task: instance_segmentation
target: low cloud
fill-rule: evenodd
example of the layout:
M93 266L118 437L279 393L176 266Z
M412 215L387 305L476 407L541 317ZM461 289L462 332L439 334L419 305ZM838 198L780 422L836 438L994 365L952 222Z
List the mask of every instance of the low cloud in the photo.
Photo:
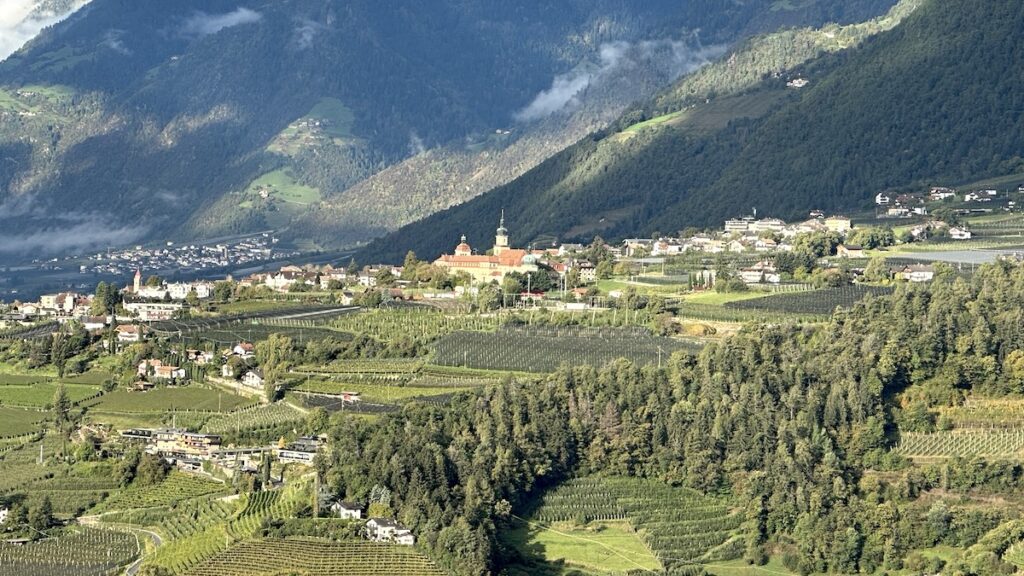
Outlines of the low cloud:
M58 13L53 11L40 8L40 0L0 0L0 61L5 59L19 49L36 36L45 28L59 22L86 4L90 0L79 0L73 3L70 10Z
M618 42L605 43L600 47L597 63L587 63L554 78L550 87L539 93L529 105L514 114L515 121L526 122L536 120L563 110L569 110L579 103L579 97L589 88L607 80L623 69L641 66L651 66L659 68L674 78L693 71L706 64L713 58L724 53L724 47L702 47L698 41L688 42L665 40L635 42Z
M108 218L96 216L72 225L64 225L38 229L31 233L22 235L14 234L0 234L0 253L15 254L36 253L51 254L86 250L110 246L120 246L134 242L143 237L149 230L144 227L110 227Z
M123 30L110 30L105 35L102 45L115 52L125 55L131 55L132 51L126 47L122 39L124 32Z
M184 22L181 31L183 35L198 37L213 34L226 28L246 24L256 23L262 19L262 14L247 8L241 7L231 12L223 14L208 14L204 12L196 12Z
M425 153L427 149L423 141L415 131L410 131L409 151L411 155L417 155Z
M328 27L318 22L308 19L302 19L297 22L295 30L295 42L298 49L303 50L310 48L317 35L318 35Z

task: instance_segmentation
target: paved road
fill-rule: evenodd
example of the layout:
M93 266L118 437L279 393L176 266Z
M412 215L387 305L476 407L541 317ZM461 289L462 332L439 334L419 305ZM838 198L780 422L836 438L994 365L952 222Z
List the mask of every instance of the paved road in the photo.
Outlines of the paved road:
M140 557L126 569L125 576L135 576L140 568L144 558L140 550ZM156 547L161 546L163 542L162 538L157 533L147 530L139 528L130 528L134 531L144 533L152 538Z

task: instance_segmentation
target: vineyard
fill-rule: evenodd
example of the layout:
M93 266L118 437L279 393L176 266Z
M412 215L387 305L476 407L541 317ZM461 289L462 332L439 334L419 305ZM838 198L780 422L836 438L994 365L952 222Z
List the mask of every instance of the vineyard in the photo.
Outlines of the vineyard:
M304 420L307 415L285 403L278 402L267 406L260 405L247 408L230 413L216 416L209 419L202 428L202 433L223 434L233 432L272 429L284 424L295 424Z
M849 308L869 294L876 297L892 294L892 287L853 285L839 288L790 293L776 294L762 298L727 303L724 307L735 310L758 311L799 315L815 315L828 316L838 307Z
M178 341L205 341L224 346L243 341L253 342L267 339L270 335L275 333L287 335L297 341L318 340L328 338L344 339L346 334L314 326L324 320L309 319L305 320L298 317L304 314L317 314L316 318L323 318L333 311L342 312L335 307L316 306L299 306L292 308L267 310L228 316L177 321L153 322L150 327L156 335Z
M440 365L514 371L553 372L565 364L575 366L586 364L600 366L618 358L625 358L637 364L648 365L666 361L673 352L684 349L695 350L695 346L676 340L655 336L645 329L632 328L534 327L514 327L506 326L493 333L456 332L440 339L434 346L434 362Z
M1020 458L1024 449L1024 430L997 430L964 429L930 433L902 433L894 451L908 457L929 458L972 457L979 456L999 458Z
M45 412L35 410L11 408L0 406L0 438L6 438L22 436L33 432L39 429L41 422L50 415Z
M73 469L66 474L56 474L51 477L29 483L20 488L19 492L31 498L49 497L53 506L54 514L60 517L71 518L78 516L102 501L109 495L120 491L120 486L113 476L112 470L104 467L93 471Z
M324 381L311 380L302 383L292 390L298 392L315 393L333 395L338 395L349 392L359 394L362 400L371 403L396 403L419 397L436 395L469 390L470 388L412 386L389 384L372 384L348 382Z
M105 576L119 572L121 568L132 562L141 552L137 538L133 534L111 530L80 527L73 527L56 536L22 546L0 543L0 572L6 576Z
M744 515L731 512L726 503L688 489L672 487L654 480L621 477L605 478L589 477L569 481L544 495L531 518L536 522L543 524L570 522L581 524L598 521L628 521L669 573L674 573L712 557L713 551L738 532Z
M385 574L396 576L443 576L443 572L426 557L412 548L400 546L359 541L334 542L307 538L290 539L270 539L240 543L197 566L187 573L192 576L275 576L281 574L301 573L305 576L377 576Z
M228 490L224 484L192 475L172 471L164 481L152 486L138 487L134 486L121 492L102 503L95 512L140 508L170 506L189 500L217 495L222 495Z
M204 507L186 508L162 521L159 527L171 540L158 548L154 554L145 560L145 565L162 568L174 574L193 573L190 569L227 549L233 543L249 540L255 536L265 519L285 519L293 516L308 496L305 486L294 485L280 491L258 492L244 496L236 502L223 502Z
M940 413L952 423L957 429L970 428L1024 428L1024 401L1017 399L991 399L979 398L972 396L961 406L951 407L940 409Z
M113 391L102 396L99 401L89 407L93 411L120 413L138 413L155 412L160 413L172 411L227 412L254 404L253 399L223 391L195 386L158 388L144 392L127 391L122 389Z
M26 385L18 385L12 384L0 385L0 405L21 407L44 408L50 406L55 396L58 385L50 382L43 382ZM78 384L65 384L64 386L69 399L76 404L100 395L101 391L94 386Z
M422 341L431 341L453 332L464 331L495 331L498 326L498 318L463 314L449 314L433 308L417 307L365 311L355 314L350 314L334 319L331 323L332 328L353 334L365 334L380 340L389 340L397 336L410 336Z

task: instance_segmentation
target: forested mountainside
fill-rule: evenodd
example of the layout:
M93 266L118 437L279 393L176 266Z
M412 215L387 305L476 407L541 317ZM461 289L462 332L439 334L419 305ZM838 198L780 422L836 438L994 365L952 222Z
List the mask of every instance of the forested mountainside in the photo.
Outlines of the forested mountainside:
M364 252L366 258L400 258L398 253L413 247L423 256L441 253L461 232L478 239L490 236L495 214L504 208L520 243L676 231L688 226L707 226L758 207L759 213L794 219L815 208L831 211L864 208L877 191L941 183L952 184L1021 171L1023 94L1015 88L1022 82L1024 47L1016 39L1024 18L1024 4L1003 0L927 2L896 26L860 42L865 28L830 28L815 32L793 31L752 41L718 64L684 79L648 104L626 113L620 122L564 151L512 183L385 238ZM903 3L887 18L875 22L878 31L892 27L915 3ZM857 46L800 62L831 44ZM805 88L787 87L787 81L800 78L810 82Z
M676 41L715 46L768 27L834 20L853 21L884 10L891 0L820 1L781 6L772 0L749 2L536 2L331 3L320 0L185 0L178 2L95 0L0 64L0 181L5 251L46 249L51 230L73 230L83 246L175 235L189 238L268 227L283 229L322 201L348 209L343 191L370 176L421 151L467 141L482 142L485 135L543 120L556 79L589 61L600 67L602 48L619 42ZM496 184L561 146L547 143L537 152L507 154L511 158L493 169ZM384 186L385 199L404 202L395 185ZM419 217L442 204L430 204L407 217ZM542 95L540 115L528 113ZM376 201L367 198L359 208L365 213Z

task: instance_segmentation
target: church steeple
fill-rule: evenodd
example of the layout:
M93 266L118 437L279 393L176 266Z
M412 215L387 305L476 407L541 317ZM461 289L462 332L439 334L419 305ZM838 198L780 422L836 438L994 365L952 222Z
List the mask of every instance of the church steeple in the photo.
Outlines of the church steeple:
M496 231L495 244L493 250L493 255L499 255L503 252L509 249L509 245L508 232L505 226L504 211L502 208L499 226Z

